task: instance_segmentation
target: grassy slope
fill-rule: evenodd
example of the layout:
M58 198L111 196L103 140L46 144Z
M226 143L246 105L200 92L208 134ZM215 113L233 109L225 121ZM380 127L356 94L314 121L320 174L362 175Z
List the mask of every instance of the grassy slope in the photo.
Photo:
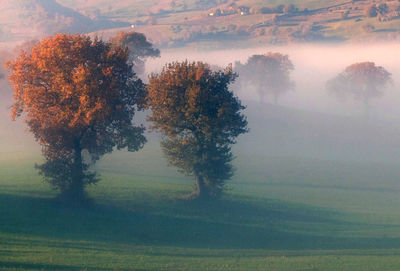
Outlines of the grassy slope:
M288 157L274 157L242 151L237 161L238 174L229 186L230 190L221 201L203 204L182 200L181 196L191 191L191 180L176 174L174 170L166 167L154 138L144 150L136 154L119 153L105 157L98 166L103 178L98 185L90 188L89 192L96 204L83 210L61 205L53 200L54 192L41 182L32 166L34 161L41 161L38 153L9 155L1 157L0 166L0 270L324 270L400 270L400 245L399 185L394 181L400 173L396 166L373 163L330 162L325 160Z
M392 193L375 191L332 191L321 188L286 186L281 187L250 184L245 187L231 186L234 190L220 202L204 205L179 200L179 196L190 191L190 186L178 180L136 177L103 173L102 183L89 191L96 201L96 205L83 209L76 209L56 204L49 198L52 194L30 169L30 161L15 167L6 166L8 173L2 166L0 205L0 217L2 222L0 228L0 270L377 270L397 270L400 266L398 244L398 222L381 221L373 212L353 212L354 204L360 208L366 204L382 204L377 198L382 197L396 205L400 202ZM330 202L323 201L317 194L332 194L350 208L340 211ZM383 205L382 213L388 212L391 217L397 216L396 210ZM312 194L312 205L301 203Z

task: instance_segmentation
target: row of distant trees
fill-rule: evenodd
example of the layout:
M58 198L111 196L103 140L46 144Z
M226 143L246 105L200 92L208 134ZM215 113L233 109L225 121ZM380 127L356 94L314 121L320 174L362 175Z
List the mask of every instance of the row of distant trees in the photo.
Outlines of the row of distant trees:
M145 57L159 57L159 51L153 48L143 34L134 33L121 33L108 41L83 35L58 34L35 43L31 48L22 51L16 59L6 63L10 73L9 80L13 87L15 101L12 108L12 118L24 117L29 129L41 146L45 162L37 167L44 179L60 192L62 198L81 203L87 199L85 189L87 185L97 183L99 179L95 172L91 171L90 167L105 154L117 149L125 148L129 151L138 151L146 142L143 125L135 125L133 121L138 110L150 109L150 113L148 119L152 124L152 129L158 130L163 136L161 144L170 164L175 166L184 173L196 178L196 189L192 196L200 198L218 197L222 191L225 183L233 174L231 145L235 143L237 136L248 131L246 118L242 112L244 106L228 87L237 76L229 65L225 70L213 71L208 64L200 62L176 62L165 65L160 74L152 74L147 86L138 78L135 71L142 71Z
M239 62L235 62L235 71L240 75L237 83L240 89L245 90L251 87L255 88L258 92L262 102L267 96L271 96L276 104L279 97L290 90L294 89L295 84L290 77L290 73L294 70L294 66L287 55L279 53L267 53L262 55L253 55L243 64ZM364 104L368 114L370 99L376 98L382 96L385 88L392 83L391 75L386 69L380 66L376 66L374 62L363 62L350 65L342 72L327 82L326 87L330 93L341 99L350 96Z

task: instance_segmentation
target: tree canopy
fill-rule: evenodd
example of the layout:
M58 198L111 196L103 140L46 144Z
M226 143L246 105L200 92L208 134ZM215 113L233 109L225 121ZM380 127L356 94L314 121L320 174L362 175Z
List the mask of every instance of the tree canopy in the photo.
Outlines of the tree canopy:
M129 57L129 61L133 64L134 72L140 75L144 73L144 63L146 58L151 57L159 57L161 52L157 49L153 48L153 45L147 40L145 35L141 33L135 32L119 32L116 36L111 38L110 42L116 46L125 48L128 48L130 52Z
M255 87L262 102L266 96L272 96L276 104L279 97L286 92L294 88L294 82L291 81L290 76L290 72L295 69L288 56L280 53L274 53L270 52L262 55L254 55L249 58L245 64L238 62L235 63L235 70L239 75L239 84L242 89L246 89L250 87Z
M384 68L380 66L376 66L374 62L362 62L360 63L356 63L349 66L341 73L332 79L328 81L326 87L330 93L338 97L344 97L351 96L355 99L363 102L368 112L369 103L370 99L379 97L383 95L383 91L391 82L391 74Z
M14 103L12 109L12 118L24 116L27 124L41 146L46 162L38 167L43 177L64 194L78 200L84 198L84 186L97 181L95 174L88 171L90 163L94 162L106 153L111 152L114 147L121 148L127 147L129 151L135 151L141 148L146 140L143 134L144 128L131 123L136 110L142 108L146 92L143 84L134 74L128 60L128 50L85 35L56 34L55 36L44 39L34 46L30 52L21 51L19 57L7 64L11 74L8 79L14 86Z
M151 109L152 113L149 119L153 124L152 128L161 132L164 136L162 143L162 148L171 165L178 167L180 171L190 176L196 176L196 195L200 197L218 196L223 189L225 183L233 174L231 144L236 143L236 137L247 132L247 121L241 111L245 108L228 87L234 80L236 75L230 66L223 71L212 71L207 64L200 62L190 63L186 61L167 64L160 74L153 74L148 85L148 105Z

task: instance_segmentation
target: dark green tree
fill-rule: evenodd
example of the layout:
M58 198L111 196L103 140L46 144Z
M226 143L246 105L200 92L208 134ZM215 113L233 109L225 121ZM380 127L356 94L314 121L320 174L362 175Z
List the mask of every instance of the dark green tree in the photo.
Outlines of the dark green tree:
M233 174L231 145L236 142L236 137L248 131L246 118L241 111L245 108L238 99L228 87L234 80L236 76L230 67L222 71L212 71L208 65L202 62L190 63L186 61L167 64L160 74L152 74L148 87L148 104L152 112L149 119L153 124L152 128L161 132L164 136L161 144L162 149L171 165L178 167L181 172L196 178L196 187L194 196L201 198L218 197L223 190L226 180L230 179Z
M76 202L81 202L85 199L84 186L98 181L95 174L89 171L89 165L95 162L103 155L112 151L114 147L119 149L126 148L130 151L135 151L141 148L146 140L143 135L144 127L134 126L132 122L136 109L142 107L146 93L144 84L136 77L128 60L128 50L97 39L92 39L88 36L78 35L57 34L53 37L46 38L34 45L30 52L22 51L18 58L7 63L11 74L9 78L14 87L15 102L12 109L12 118L24 116L27 124L37 140L41 145L45 163L37 167L46 180L65 197Z

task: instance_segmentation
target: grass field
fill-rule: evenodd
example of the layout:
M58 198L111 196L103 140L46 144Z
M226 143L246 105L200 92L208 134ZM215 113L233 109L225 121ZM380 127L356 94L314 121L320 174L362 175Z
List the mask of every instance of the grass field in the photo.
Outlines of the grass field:
M238 174L230 184L228 192L220 201L205 204L182 199L192 188L192 181L175 173L174 169L166 167L156 143L152 141L144 150L137 154L119 153L105 157L97 167L102 176L101 183L88 189L94 204L82 209L61 204L54 200L55 192L42 182L33 168L33 164L41 159L38 154L14 153L3 154L0 163L0 270L232 270L350 270L400 270L400 199L399 195L400 185L394 181L400 172L395 166L375 164L337 163L319 160L282 157L251 157L244 154L237 159Z

